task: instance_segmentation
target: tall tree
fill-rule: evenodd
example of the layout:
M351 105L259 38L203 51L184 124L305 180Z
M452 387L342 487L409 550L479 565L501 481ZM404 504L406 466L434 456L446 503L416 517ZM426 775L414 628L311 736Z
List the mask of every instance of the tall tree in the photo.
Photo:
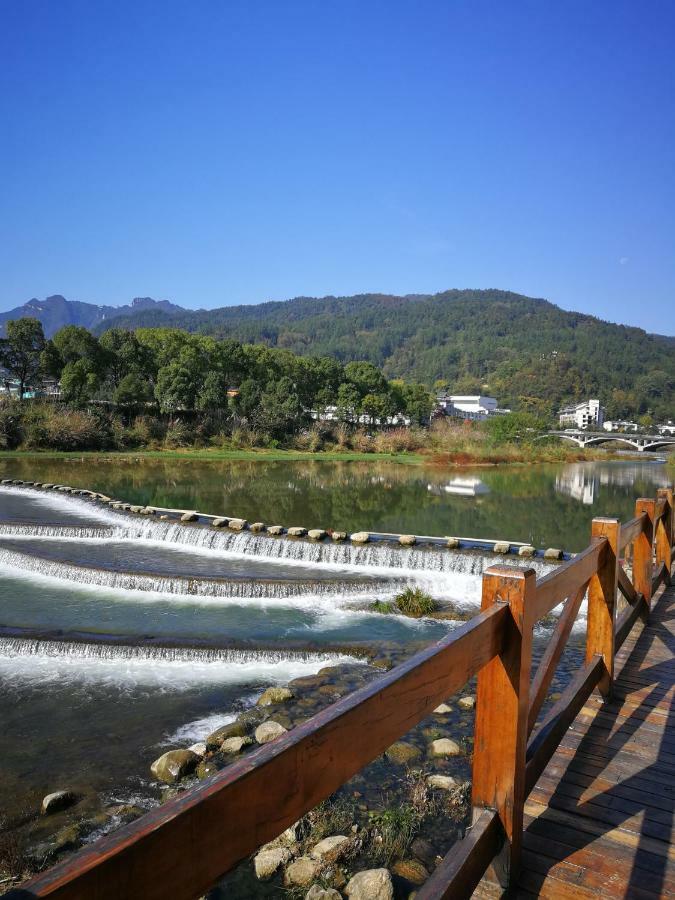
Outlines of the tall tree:
M41 363L41 355L45 347L45 339L41 323L31 316L7 322L7 337L0 340L0 365L19 382L19 399L23 400L27 388L34 385L39 379Z

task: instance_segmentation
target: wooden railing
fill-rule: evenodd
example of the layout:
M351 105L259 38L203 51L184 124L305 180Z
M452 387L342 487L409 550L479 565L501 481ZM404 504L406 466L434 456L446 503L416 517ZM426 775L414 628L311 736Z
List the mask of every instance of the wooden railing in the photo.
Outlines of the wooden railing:
M418 900L468 897L488 869L505 886L514 880L519 868L525 800L565 733L595 687L605 696L611 695L615 655L637 619L649 616L652 595L669 578L673 555L673 490L660 490L656 499L638 499L635 518L623 525L616 519L594 518L589 548L540 580L532 570L497 565L484 572L481 612L460 628L360 690L344 698L270 744L264 746L194 788L81 851L24 885L15 897L48 897L63 900L119 900L199 897L237 863L283 831L431 713L436 706L478 674L472 786L473 821L464 838L454 846L417 894ZM588 606L585 663L537 727L537 719L584 596ZM564 602L557 624L533 678L531 673L534 624ZM632 547L632 578L619 562ZM618 614L618 592L625 598L626 608Z

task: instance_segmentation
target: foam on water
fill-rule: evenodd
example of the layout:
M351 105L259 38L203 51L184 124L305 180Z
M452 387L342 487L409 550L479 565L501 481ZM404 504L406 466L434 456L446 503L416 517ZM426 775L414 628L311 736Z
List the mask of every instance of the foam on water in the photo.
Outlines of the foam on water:
M54 491L45 491L21 486L1 485L0 492L22 497L39 506L56 511L77 512L86 518L106 524L120 524L120 516L104 507L87 500Z
M257 649L184 648L80 643L16 638L0 638L0 677L8 688L14 684L38 686L52 682L91 682L121 689L141 686L166 691L183 691L201 685L231 685L251 683L285 683L294 678L314 673L321 666L360 662L347 654Z

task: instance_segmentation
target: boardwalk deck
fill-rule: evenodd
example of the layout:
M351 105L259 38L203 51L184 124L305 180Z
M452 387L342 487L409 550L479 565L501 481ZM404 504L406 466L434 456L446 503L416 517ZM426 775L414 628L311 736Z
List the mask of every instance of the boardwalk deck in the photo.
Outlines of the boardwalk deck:
M675 848L673 840L675 798L675 586L668 588L654 606L648 625L636 625L616 658L617 674L613 699L604 703L596 693L587 701L525 803L523 866L515 895L554 898L653 898L675 896ZM482 883L473 896L498 897L501 891Z

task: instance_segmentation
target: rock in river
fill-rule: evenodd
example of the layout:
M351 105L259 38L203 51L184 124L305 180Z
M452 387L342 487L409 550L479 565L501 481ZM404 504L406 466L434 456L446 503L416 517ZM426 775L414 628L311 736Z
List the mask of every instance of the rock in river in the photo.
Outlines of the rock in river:
M257 701L257 706L267 706L287 701L293 699L294 695L292 691L286 687L275 687L274 686L266 689Z
M269 720L259 725L255 732L256 741L260 744L264 744L273 741L285 733L286 733L287 729L279 723L272 720Z
M48 815L68 808L77 802L77 797L72 791L66 790L53 792L45 796L42 801L41 810L41 815Z
M167 752L152 763L151 768L151 772L155 778L169 784L177 782L184 776L192 773L200 761L200 757L196 754L189 750L173 750Z
M345 893L351 900L393 900L394 894L392 879L389 871L385 868L362 871L353 876L346 886Z

